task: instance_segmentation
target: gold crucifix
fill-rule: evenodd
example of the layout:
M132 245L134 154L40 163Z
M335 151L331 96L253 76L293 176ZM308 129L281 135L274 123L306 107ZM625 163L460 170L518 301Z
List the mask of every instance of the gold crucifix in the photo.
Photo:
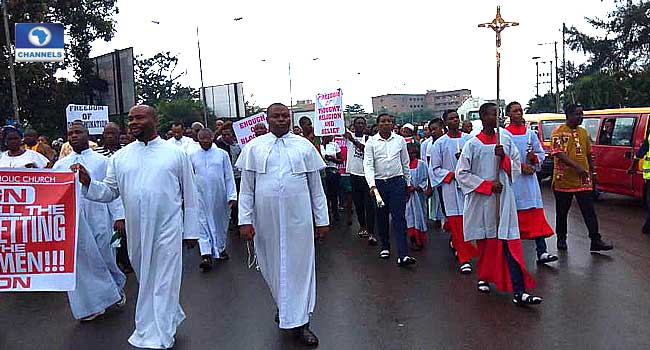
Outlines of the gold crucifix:
M500 6L497 6L496 16L491 22L479 24L478 27L485 28L485 27L490 28L495 31L496 37L497 60L500 61L499 49L501 46L501 33L505 28L510 27L518 26L520 24L517 22L507 22L502 18L500 10Z

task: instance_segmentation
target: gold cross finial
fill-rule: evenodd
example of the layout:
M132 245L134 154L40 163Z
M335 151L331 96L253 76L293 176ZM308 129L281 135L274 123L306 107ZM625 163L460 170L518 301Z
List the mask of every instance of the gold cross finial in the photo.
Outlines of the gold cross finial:
M495 31L496 35L496 46L498 49L501 45L501 33L505 28L513 26L517 26L520 24L517 22L508 22L503 19L500 12L500 6L497 6L496 16L491 22L479 24L478 27L485 27L490 28Z

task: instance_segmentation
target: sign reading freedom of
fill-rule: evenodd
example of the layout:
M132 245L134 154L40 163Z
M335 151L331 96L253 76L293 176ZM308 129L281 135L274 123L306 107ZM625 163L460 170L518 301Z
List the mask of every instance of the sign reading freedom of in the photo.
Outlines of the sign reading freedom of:
M254 128L256 124L260 123L264 123L268 129L267 116L265 112L261 112L254 115L244 119L237 121L233 123L233 129L239 145L242 146L249 142L255 138Z
M82 122L88 130L90 135L101 135L105 126L109 123L108 111L108 106L80 105L69 104L66 108L66 114L68 129L74 121L78 120Z
M337 91L330 93L318 94L316 98L315 110L314 131L315 135L317 136L340 135L345 133L345 123L343 113L342 96L341 91L339 88Z
M28 170L1 170L0 175L0 292L23 291L71 291L75 289L77 231L79 210L79 189L75 174L71 172Z

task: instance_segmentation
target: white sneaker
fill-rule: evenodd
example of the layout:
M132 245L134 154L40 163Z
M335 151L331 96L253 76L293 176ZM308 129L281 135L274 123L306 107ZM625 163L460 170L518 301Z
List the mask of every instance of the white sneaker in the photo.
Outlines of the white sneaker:
M390 255L390 254L389 250L383 250L379 253L379 257L382 259L388 259Z
M127 302L127 298L123 290L121 293L121 299L114 305L117 306L119 308L121 308L125 306Z
M91 315L84 318L80 319L81 322L86 322L91 321L104 314L105 312L105 310L103 310L99 312Z

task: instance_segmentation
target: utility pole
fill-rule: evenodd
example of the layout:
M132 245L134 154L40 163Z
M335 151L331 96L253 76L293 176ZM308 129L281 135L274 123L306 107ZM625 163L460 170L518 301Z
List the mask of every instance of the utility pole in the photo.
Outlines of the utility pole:
M539 97L539 61L536 61L536 96Z
M204 125L207 129L208 125L208 117L206 97L206 93L204 85L202 66L201 52L200 43L199 32L199 28L198 26L196 27L197 43L198 53L200 73L202 99L203 105L204 121L205 125Z
M290 108L291 116L293 119L293 107L292 88L291 67L291 62L289 62L288 65L288 73L289 85L290 103Z
M554 43L555 63L555 68L556 82L555 80L556 88L556 113L559 113L560 109L560 100L559 81L559 76L558 72L559 70L558 59L558 55L557 46L558 42L556 40Z
M17 93L15 73L14 54L14 50L12 50L12 44L11 46L7 10L7 0L3 1L3 16L5 35L7 51L8 52L10 77L12 93L12 98L14 113L15 122L20 125L19 111Z
M565 23L563 23L562 34L562 50L563 78L563 92L566 92L566 49L565 51L566 45L565 35L566 33L566 27Z

